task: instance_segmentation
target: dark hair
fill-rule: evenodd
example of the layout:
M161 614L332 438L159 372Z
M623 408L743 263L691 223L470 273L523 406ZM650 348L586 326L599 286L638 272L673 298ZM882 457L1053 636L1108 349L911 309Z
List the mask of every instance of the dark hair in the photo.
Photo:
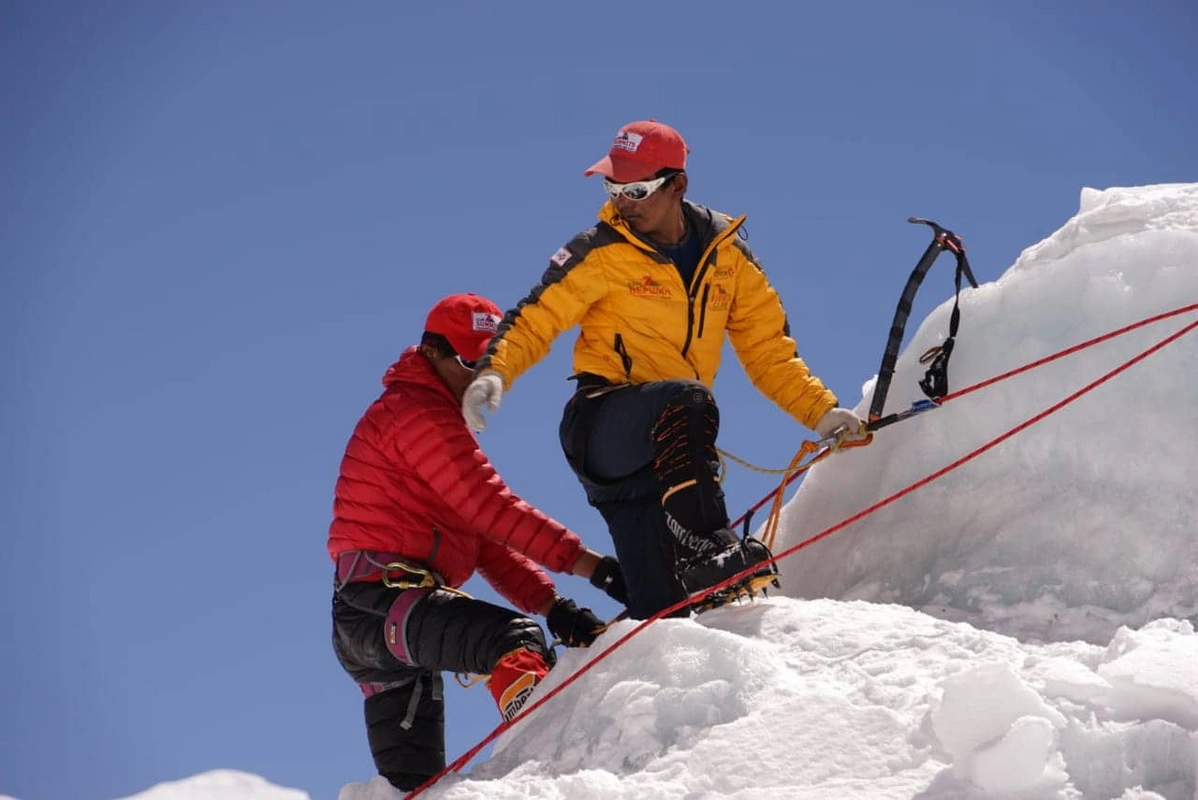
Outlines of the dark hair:
M456 351L450 344L446 338L441 334L425 331L422 336L421 345L425 345L434 349L438 355L445 357L451 357L456 355Z

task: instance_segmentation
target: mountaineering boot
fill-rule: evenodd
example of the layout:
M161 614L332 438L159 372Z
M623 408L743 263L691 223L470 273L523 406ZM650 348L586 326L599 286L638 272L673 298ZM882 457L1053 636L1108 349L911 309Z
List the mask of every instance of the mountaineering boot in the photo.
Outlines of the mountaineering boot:
M690 596L694 596L715 585L758 564L760 568L752 572L740 581L698 600L692 607L698 612L722 605L743 595L751 597L771 584L778 587L776 566L772 563L763 563L772 558L772 554L765 544L751 537L739 541L731 530L723 529L715 533L728 546L713 556L700 556L681 563L678 576Z
M710 390L699 382L677 381L675 393L665 405L652 430L654 454L653 471L661 489L661 503L665 524L674 540L674 551L681 557L675 572L688 595L693 597L741 572L770 559L772 555L763 542L750 538L741 541L730 527L722 489L719 482L719 455L715 445L719 427L719 412ZM744 579L693 602L691 608L697 611L715 607L743 595L751 596L772 582L776 585L776 571L771 564L765 564Z
M549 665L541 654L525 648L519 648L508 653L498 659L487 683L504 720L509 721L518 714L531 696L536 686L549 672Z

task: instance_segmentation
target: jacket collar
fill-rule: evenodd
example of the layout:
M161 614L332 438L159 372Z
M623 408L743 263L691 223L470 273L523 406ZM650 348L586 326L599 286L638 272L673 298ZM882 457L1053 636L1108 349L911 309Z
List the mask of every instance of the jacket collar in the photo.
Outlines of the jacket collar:
M411 346L402 353L399 359L388 368L382 379L383 384L388 390L400 385L414 385L424 387L442 395L451 401L454 401L453 394L437 375L428 359L419 353L419 346Z
M734 219L701 205L683 199L682 206L683 212L692 228L693 233L698 236L704 249L733 226L739 227L744 218ZM651 247L647 242L632 231L620 216L613 203L608 199L597 213L600 221L610 226L632 243L642 247Z

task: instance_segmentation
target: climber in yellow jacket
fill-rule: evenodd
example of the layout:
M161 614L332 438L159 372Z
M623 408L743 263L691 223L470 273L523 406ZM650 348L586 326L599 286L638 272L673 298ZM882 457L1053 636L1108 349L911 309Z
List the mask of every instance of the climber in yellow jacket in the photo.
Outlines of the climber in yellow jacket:
M566 407L559 434L568 461L607 522L627 584L630 616L641 619L770 558L767 547L752 537L742 541L732 532L717 476L718 409L711 392L726 334L753 384L799 422L824 436L843 428L846 439L865 438L864 422L844 408L799 357L781 302L746 243L740 218L735 219L687 201L686 145L677 130L656 121L640 121L622 127L608 154L583 174L602 174L609 199L599 211L599 224L583 232L555 252L539 284L502 321L463 398L463 415L477 431L485 426L484 409L497 410L503 391L545 354L561 332L580 325L572 362L578 388Z

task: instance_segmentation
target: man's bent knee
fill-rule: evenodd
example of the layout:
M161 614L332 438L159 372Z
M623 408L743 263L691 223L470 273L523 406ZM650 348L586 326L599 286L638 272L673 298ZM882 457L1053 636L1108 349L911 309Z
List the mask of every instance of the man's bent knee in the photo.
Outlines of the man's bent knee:
M541 657L551 667L555 660L552 649L548 646L541 625L529 617L515 616L496 633L489 645L489 651L485 660L493 666L504 656L516 650L524 649Z

